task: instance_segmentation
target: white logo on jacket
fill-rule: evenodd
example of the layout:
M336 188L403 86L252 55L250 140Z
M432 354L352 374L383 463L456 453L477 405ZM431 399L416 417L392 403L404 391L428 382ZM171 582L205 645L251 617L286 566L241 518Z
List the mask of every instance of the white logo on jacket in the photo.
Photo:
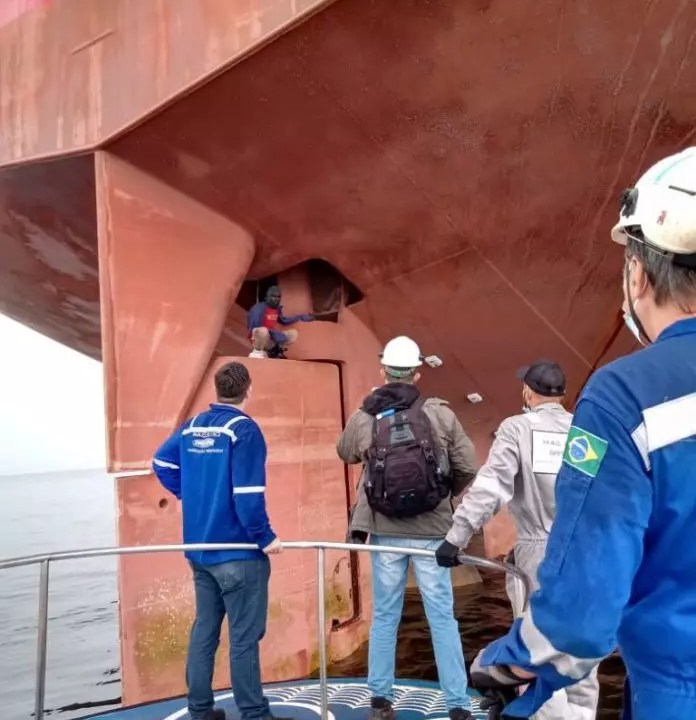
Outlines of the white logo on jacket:
M211 437L206 437L204 438L196 438L191 442L196 448L205 449L212 447L215 443L215 438Z

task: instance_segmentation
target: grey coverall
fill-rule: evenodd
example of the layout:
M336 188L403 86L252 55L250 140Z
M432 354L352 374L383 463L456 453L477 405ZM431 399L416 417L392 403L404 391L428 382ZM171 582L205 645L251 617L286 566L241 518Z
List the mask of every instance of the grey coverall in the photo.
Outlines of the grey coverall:
M506 503L516 525L517 539L514 550L514 563L531 577L534 590L538 589L537 570L544 556L548 537L555 513L555 479L561 464L567 434L573 417L557 402L546 402L527 413L508 418L500 424L486 462L453 515L453 526L445 539L454 545L466 547L474 534ZM590 720L595 719L599 687L596 669L592 674L578 683L556 693L534 716L535 720ZM507 580L507 590L515 618L522 613L522 588L520 582L509 576Z

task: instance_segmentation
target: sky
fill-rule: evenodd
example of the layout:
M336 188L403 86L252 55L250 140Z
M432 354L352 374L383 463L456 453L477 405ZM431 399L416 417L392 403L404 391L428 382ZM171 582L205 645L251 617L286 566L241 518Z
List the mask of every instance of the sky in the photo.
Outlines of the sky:
M8 475L106 467L105 444L104 401L101 364L42 335L0 314L0 475Z

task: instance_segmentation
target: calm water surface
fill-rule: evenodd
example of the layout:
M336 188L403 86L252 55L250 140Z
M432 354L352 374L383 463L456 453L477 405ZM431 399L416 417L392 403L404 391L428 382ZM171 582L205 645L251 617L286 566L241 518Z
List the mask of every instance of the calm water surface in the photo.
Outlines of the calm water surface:
M116 574L115 558L97 558L56 564L51 569L50 621L46 705L49 716L69 720L120 704L120 690ZM0 477L0 557L115 544L115 506L112 480L102 471ZM33 708L38 568L32 567L3 571L0 575L0 699L4 720L29 720ZM468 662L482 646L504 632L512 619L501 576L486 573L483 584L457 590L456 608ZM408 590L398 645L397 670L401 677L436 679L433 654L418 592ZM611 658L602 664L601 720L617 719L624 671L619 658ZM330 669L333 675L365 676L367 647Z
M118 702L120 695L116 570L115 558L95 558L53 564L51 568L46 700L46 710L67 720L92 712L91 703ZM85 547L115 545L115 514L113 480L99 471L16 476L0 476L0 558ZM4 570L0 574L0 704L5 720L28 720L33 709L38 578L38 566Z

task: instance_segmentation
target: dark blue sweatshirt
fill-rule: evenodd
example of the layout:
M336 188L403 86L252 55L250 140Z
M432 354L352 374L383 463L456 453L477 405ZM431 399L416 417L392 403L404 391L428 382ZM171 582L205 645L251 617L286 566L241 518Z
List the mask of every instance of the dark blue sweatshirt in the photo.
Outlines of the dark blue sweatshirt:
M265 498L266 482L265 474L266 444L260 429L252 419L234 406L214 402L208 410L187 421L158 449L153 460L153 469L163 486L182 501L184 543L252 543L264 548L275 539L266 510ZM261 557L261 551L241 551L186 552L188 559L206 566L230 561Z
M292 325L298 322L309 322L314 317L310 314L301 314L289 316L284 316L282 304L276 308L270 308L266 302L259 302L250 309L247 316L247 329L250 335L255 328L265 327L270 331L271 335L274 339L282 341L285 337L283 333L276 330L276 322L282 326Z

